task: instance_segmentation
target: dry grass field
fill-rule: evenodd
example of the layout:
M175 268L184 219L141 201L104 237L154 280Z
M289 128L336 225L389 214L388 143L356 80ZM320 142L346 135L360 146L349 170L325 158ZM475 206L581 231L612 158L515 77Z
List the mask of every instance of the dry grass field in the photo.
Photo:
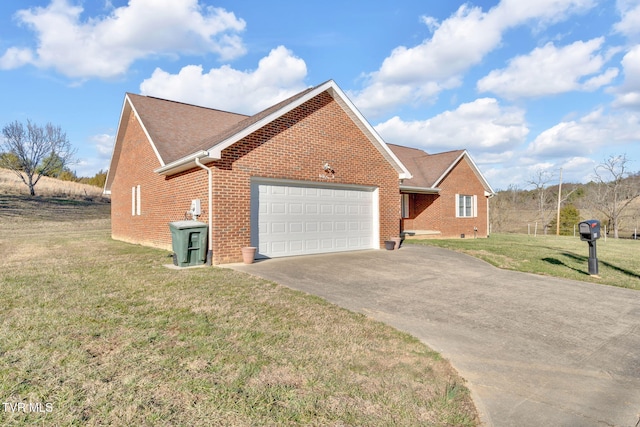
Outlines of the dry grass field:
M42 177L35 188L36 195L40 196L55 197L84 197L91 198L102 197L102 188L84 184L68 181L62 181L52 178L46 177ZM15 173L7 169L0 168L0 194L25 195L29 194L28 188Z
M477 413L463 381L446 361L414 338L368 318L330 305L322 300L240 273L220 268L168 269L167 252L110 240L109 201L79 193L74 197L64 197L54 188L49 196L30 197L0 189L0 281L4 298L0 299L0 425L115 426L223 425L240 426L274 425L361 426L478 426Z

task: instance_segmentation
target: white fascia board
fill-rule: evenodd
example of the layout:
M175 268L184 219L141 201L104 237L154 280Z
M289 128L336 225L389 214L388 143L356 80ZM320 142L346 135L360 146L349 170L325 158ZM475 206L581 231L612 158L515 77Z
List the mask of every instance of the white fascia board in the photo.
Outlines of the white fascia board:
M110 160L109 167L105 181L105 186L103 189L103 194L107 195L111 193L110 188L110 175L114 172L113 164L117 146L119 141L123 138L122 132L124 131L122 127L123 121L124 116L130 112L131 108L131 104L127 96L125 96L121 110L117 128L117 132L112 149Z
M195 159L199 159L201 162L206 163L213 159L207 151L199 151L195 153L183 158L177 160L169 164L163 166L154 170L154 172L163 175L173 175L183 171L197 167L195 163Z
M440 185L442 181L459 162L466 154L466 150L465 150L455 159L443 173L435 182L434 185L436 186Z
M164 167L165 163L158 151L156 146L146 128L144 123L140 117L135 107L129 98L127 93L126 99L138 120L142 129L151 145L152 148L160 164Z
M479 169L476 164L472 157L465 151L464 154L465 154L467 159L470 163L475 173L482 183L485 188L486 192L488 192L492 194L496 194L492 188Z
M105 186L103 190L103 194L107 195L111 194L110 185L110 176L113 172L113 165L114 157L118 144L121 144L124 137L123 131L124 133L126 127L123 122L130 113L133 112L153 150L160 164L164 166L164 162L159 153L144 124L136 110L127 93L124 99L118 124L116 137L113 146L110 164L105 182Z
M296 108L326 90L329 83L328 81L327 83L311 91L304 96L274 112L248 127L211 147L208 151L211 157L215 159L222 159L222 151L249 135L265 126L280 117Z

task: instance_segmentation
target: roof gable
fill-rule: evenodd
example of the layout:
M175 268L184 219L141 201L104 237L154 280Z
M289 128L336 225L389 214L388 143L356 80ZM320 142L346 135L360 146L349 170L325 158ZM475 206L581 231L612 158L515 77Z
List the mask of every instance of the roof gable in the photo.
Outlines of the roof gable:
M438 192L438 187L455 166L462 160L467 162L487 192L493 194L493 190L480 171L475 163L466 150L457 150L434 154L429 154L422 150L418 149L389 144L390 148L407 167L412 175L412 178L404 180L403 184L404 188L420 189L424 191L434 192Z
M204 135L215 135L237 124L248 116L158 98L126 93L121 113L104 192L108 193L119 162L121 147L128 125L131 114L135 115L149 142L161 167L193 152L202 140Z
M205 162L222 158L222 151L254 132L324 92L328 92L375 147L396 170L400 179L412 177L409 171L332 79L322 84L305 90L252 116L238 114L157 98L126 93L105 188L108 194L119 160L120 152L130 115L135 114L151 145L158 159L160 166L155 172L165 175L171 175L195 167L195 159Z
M249 116L157 98L131 94L127 94L126 96L140 120L151 142L156 148L163 166L185 156L197 151L203 139L221 133L247 118Z
M205 162L222 158L222 151L249 135L324 92L328 92L366 136L374 146L397 171L401 179L410 177L410 173L374 129L361 114L332 79L322 84L305 90L273 106L239 122L220 133L203 139L196 149L200 150L157 169L157 173L168 175L174 174L193 167L196 157Z

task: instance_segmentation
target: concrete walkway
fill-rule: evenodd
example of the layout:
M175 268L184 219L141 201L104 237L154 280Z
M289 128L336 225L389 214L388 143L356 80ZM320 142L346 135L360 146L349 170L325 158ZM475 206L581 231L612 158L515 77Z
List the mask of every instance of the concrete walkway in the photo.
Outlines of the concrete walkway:
M228 266L323 298L342 307L362 313L412 334L448 359L467 381L484 424L496 426L636 426L640 416L640 292L619 288L500 270L469 256L434 247L406 245L397 251L366 251L265 260L251 265L236 264Z

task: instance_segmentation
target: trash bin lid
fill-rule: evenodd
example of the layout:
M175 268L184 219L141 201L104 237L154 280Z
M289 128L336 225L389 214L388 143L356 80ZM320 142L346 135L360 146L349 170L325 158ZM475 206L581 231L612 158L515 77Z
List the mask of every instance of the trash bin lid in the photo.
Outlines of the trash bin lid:
M205 227L208 225L206 223L198 221L192 220L185 220L181 221L169 222L170 227L172 227L176 229L181 229L200 228Z

